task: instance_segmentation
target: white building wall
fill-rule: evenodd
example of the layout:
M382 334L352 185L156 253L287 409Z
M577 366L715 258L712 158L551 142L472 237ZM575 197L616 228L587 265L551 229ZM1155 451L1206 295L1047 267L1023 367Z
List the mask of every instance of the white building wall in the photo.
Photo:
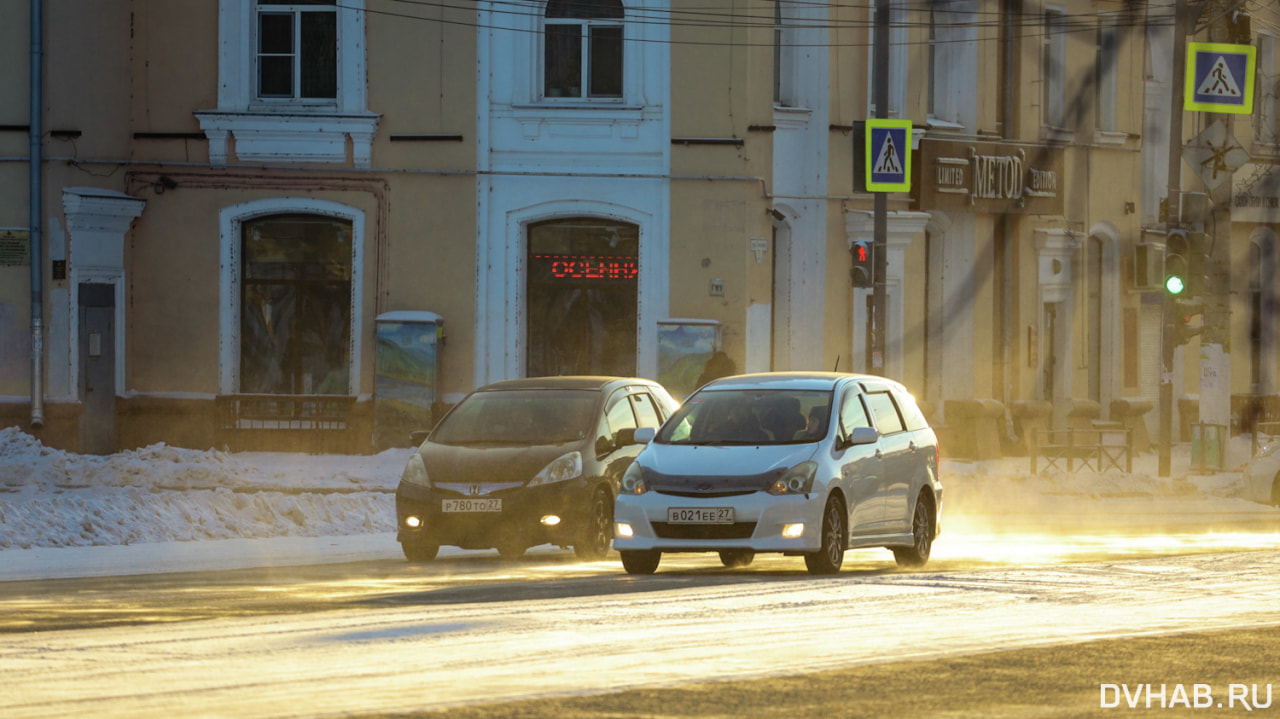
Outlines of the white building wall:
M526 226L558 217L599 216L638 224L640 240L637 375L657 378L657 322L667 317L669 304L670 152L670 76L669 29L664 23L627 23L624 50L624 96L621 101L575 101L540 98L542 64L541 3L529 2L527 12L511 12L510 2L478 3L477 126L479 180L477 184L477 291L475 385L524 375L526 319L524 315ZM669 5L663 0L626 1L627 15L649 11L665 12Z

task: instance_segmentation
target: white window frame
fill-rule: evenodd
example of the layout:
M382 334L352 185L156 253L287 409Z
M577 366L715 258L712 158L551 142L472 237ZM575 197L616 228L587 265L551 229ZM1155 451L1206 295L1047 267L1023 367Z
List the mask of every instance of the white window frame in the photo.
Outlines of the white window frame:
M302 16L307 13L324 13L335 15L335 25L340 8L336 1L331 5L292 4L286 0L278 0L265 4L259 0L254 5L252 52L254 57L252 102L267 105L291 104L296 105L323 106L336 109L338 102L337 97L333 98L311 98L301 96L302 58ZM268 54L261 52L261 19L263 15L288 15L292 16L292 51L289 55L292 66L292 87L290 96L265 96L261 95L262 58ZM343 45L338 39L342 30L338 26L334 51L337 56L334 82L340 94L342 83L341 72Z
M906 0L890 0L889 19L889 68L888 83L889 105L886 113L889 118L905 118L904 112L909 60L908 11ZM874 92L875 64L875 8L873 3L868 12L868 52L867 117L876 117L876 112Z
M977 69L977 8L973 0L951 0L931 4L927 21L928 30L933 36L927 40L931 61L927 118L930 129L938 130L966 130L976 125Z
M1277 49L1278 42L1276 36L1265 33L1259 33L1257 39L1257 86L1255 112L1253 117L1254 127L1254 147L1269 155L1280 154L1280 71L1277 67L1278 54Z
M1117 128L1117 86L1119 55L1120 30L1113 17L1099 15L1098 19L1095 58L1095 130L1102 133L1115 132Z
M547 18L546 13L547 2L542 2L541 23L538 41L538 96L546 103L591 104L615 105L624 103L628 95L628 49L625 2L623 4L624 18ZM549 25L575 25L580 27L581 38L580 59L580 93L575 96L552 97L547 94L546 81L546 30ZM591 74L591 31L595 28L619 28L621 32L622 51L620 84L621 91L619 96L592 96L589 89Z
M258 7L255 0L219 0L218 107L194 113L209 140L210 163L224 166L234 161L260 163L351 163L358 167L370 167L372 141L380 116L367 110L367 73L364 0L342 0L337 6L337 98L321 101L260 100L257 96L257 33Z
M351 318L349 355L348 396L357 396L360 384L363 329L363 254L365 215L362 210L335 202L303 197L278 197L254 200L222 208L219 213L220 240L219 309L219 393L224 395L240 393L240 333L242 285L241 278L241 245L243 224L247 221L267 216L283 214L322 215L350 221L352 226Z
M1051 137L1058 133L1067 132L1066 123L1065 75L1066 53L1066 37L1067 15L1064 8L1053 6L1045 6L1043 13L1043 33L1041 62L1042 102L1041 112L1042 126L1047 134Z

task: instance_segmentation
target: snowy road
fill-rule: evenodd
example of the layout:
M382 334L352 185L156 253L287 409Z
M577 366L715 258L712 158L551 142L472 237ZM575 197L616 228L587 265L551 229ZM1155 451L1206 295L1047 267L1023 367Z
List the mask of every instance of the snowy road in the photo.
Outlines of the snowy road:
M1280 549L1183 555L1050 566L899 573L856 568L826 579L782 572L743 583L708 583L695 571L660 582L661 589L513 601L398 606L97 629L2 635L0 653L6 679L0 687L0 714L6 717L67 716L89 713L102 717L238 716L317 716L336 713L410 710L524 697L582 693L710 679L785 674L835 667L1178 630L1280 625ZM600 571L616 577L617 567L605 561Z

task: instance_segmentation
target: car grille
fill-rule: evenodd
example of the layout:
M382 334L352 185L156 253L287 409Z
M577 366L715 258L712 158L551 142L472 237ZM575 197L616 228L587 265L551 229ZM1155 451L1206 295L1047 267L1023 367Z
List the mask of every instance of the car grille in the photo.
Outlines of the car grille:
M660 538L667 539L745 539L751 537L756 526L756 522L740 522L732 524L671 524L664 522L653 522L652 526L656 535Z
M739 489L715 491L682 491L667 489L660 489L656 490L659 494L671 496L697 498L713 498L743 496L756 493L758 489Z

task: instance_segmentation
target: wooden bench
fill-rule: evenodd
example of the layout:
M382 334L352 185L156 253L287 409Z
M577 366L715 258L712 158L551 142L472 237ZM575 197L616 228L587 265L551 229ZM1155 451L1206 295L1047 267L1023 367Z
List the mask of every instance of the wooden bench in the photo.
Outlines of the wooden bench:
M1128 473L1132 473L1132 431L1122 425L1110 423L1099 423L1088 429L1039 430L1034 434L1035 442L1031 457L1031 471L1034 475L1054 470L1071 472L1087 470L1102 472L1114 469Z

